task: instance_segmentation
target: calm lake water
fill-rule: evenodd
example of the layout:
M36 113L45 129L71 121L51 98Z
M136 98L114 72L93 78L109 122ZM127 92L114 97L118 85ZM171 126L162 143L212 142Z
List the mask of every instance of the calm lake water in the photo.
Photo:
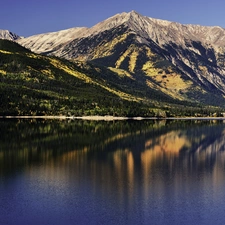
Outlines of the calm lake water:
M119 121L110 122L102 121L90 121L26 120L0 119L0 224L14 225L19 224L23 225L68 224L151 224L155 225L174 224L225 224L225 218L224 214L225 204L225 125L222 121Z

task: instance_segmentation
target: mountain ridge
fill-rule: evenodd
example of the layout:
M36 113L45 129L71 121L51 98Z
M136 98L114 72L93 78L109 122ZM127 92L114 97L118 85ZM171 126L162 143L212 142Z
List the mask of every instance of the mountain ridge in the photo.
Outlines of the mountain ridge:
M19 44L35 52L46 56L63 58L77 65L90 80L95 79L94 83L119 95L130 96L125 99L135 99L145 104L160 108L178 104L183 106L190 105L216 106L225 107L225 29L218 27L211 27L195 25L185 25L178 23L143 16L135 11L126 13L117 14L97 24L90 28L84 27L67 29L67 30L36 35L18 40ZM108 85L112 85L113 89L108 89ZM64 69L68 67L62 66ZM69 70L71 74L75 74Z
M220 31L225 33L225 29L221 27L217 26L205 26L189 24L182 24L177 22L173 22L165 20L157 19L145 16L143 16L135 11L132 11L127 13L125 12L118 14L115 15L101 22L100 22L93 26L89 28L86 27L86 30L78 35L77 34L77 38L84 37L91 35L94 35L100 32L114 28L123 24L126 23L132 28L134 28L140 31L139 27L140 28L146 31L143 33L149 32L149 30L148 26L151 24L160 26L160 28L167 27L169 26L170 29L174 29L178 31L182 29L186 30L187 31L183 33L189 34L193 39L194 35L190 34L191 30L197 30L198 32L202 32L206 34L201 38L204 39L207 34L206 30L207 32L208 30L208 35L210 35L210 30L220 30ZM54 34L55 32L49 32L47 33L39 34L24 38L23 40L19 41L22 45L27 45L25 44L27 38L35 37L39 35L45 35ZM207 40L214 42L215 41L211 35ZM137 23L135 24L139 26L134 26L135 22L137 22L137 17L141 22L141 24ZM73 29L75 29L79 27L74 27L66 30L69 32ZM153 34L150 38L154 38ZM217 35L214 39L218 39ZM153 27L149 27L151 28L155 28L155 26ZM61 31L56 31L56 32L60 32ZM132 23L128 22L132 21ZM212 35L215 36L215 34Z

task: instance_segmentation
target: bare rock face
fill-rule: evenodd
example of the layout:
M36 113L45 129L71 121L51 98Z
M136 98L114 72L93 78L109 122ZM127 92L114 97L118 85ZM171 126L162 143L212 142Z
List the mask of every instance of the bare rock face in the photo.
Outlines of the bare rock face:
M0 30L0 39L4 39L13 41L16 40L20 39L21 37L16 34L13 33L7 30Z
M37 53L54 53L54 49L58 47L62 47L71 41L82 33L82 31L86 30L88 28L70 28L72 29L63 30L61 31L48 33L35 35L33 36L18 40L18 43L28 48Z

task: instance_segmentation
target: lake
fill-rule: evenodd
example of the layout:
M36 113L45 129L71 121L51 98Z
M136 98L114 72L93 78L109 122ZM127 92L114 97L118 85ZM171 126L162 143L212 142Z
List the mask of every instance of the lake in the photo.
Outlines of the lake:
M219 120L215 121L179 120L105 121L24 119L0 119L0 224L14 225L21 224L43 225L88 224L180 224L225 224L224 210L225 202L225 123Z

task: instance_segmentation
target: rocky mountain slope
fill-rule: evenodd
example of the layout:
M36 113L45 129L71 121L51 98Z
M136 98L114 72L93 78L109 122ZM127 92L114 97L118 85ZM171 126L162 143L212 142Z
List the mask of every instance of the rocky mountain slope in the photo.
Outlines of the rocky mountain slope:
M34 53L14 42L6 40L0 40L0 116L7 115L74 115L78 116L89 115L115 115L132 116L143 115L147 116L154 115L153 109L155 104L144 101L142 90L143 84L139 84L126 78L123 79L109 69L92 65L87 63L74 63L58 58L39 55ZM158 95L162 97L162 93L154 91L155 96L152 100L156 101ZM135 86L136 88L135 92L131 89ZM130 86L125 85L129 82ZM172 98L168 99L173 102Z
M88 29L84 27L80 27L82 28L73 28L56 32L47 33L43 34L36 35L19 40L18 39L18 43L28 48L37 53L47 53L49 54L54 52L54 49L60 46L62 47L72 41L78 36L86 30Z
M215 93L207 92L202 88L188 80L188 77L183 75L172 65L160 66L160 69L152 71L159 71L160 76L167 77L171 86L170 90L166 88L161 88L154 80L151 76L143 76L143 74L133 74L125 70L98 65L91 62L84 62L78 61L72 62L61 58L36 54L14 42L6 40L0 40L0 116L7 115L72 115L76 116L89 115L139 116L157 116L161 117L170 116L177 116L212 115L223 111L218 107L225 103L223 96ZM183 87L182 92L187 91L182 95L175 95L175 89L179 89ZM165 64L162 58L158 58L157 64ZM197 98L193 100L183 96L193 95ZM200 103L200 101L211 103L210 108L208 105ZM220 104L212 104L215 102L220 102Z
M37 53L43 53L74 60L88 61L100 65L108 67L113 71L124 75L145 83L149 87L161 91L167 95L177 99L184 100L198 101L204 104L209 104L224 105L223 96L225 92L225 29L218 27L207 27L196 25L183 25L178 23L155 19L143 16L134 11L127 13L118 14L90 28L76 28L58 32L38 35L19 40L17 42ZM215 95L222 97L222 100L214 99Z
M7 30L0 30L0 39L13 40L11 41L17 40L21 38L20 36Z
M2 107L7 109L7 113L13 108L13 112L25 114L30 112L30 95L36 96L31 107L33 113L48 113L52 114L67 113L78 115L88 114L139 115L171 115L175 116L180 115L208 115L215 111L215 107L225 107L225 68L224 64L225 58L225 29L218 27L204 27L196 25L184 25L177 23L155 19L143 16L134 11L127 13L118 14L90 28L81 27L24 38L16 40L19 44L4 41L0 41L0 77L2 83L0 87ZM18 90L22 90L20 102L17 94ZM7 104L9 98L12 105ZM28 48L37 53L31 53Z

